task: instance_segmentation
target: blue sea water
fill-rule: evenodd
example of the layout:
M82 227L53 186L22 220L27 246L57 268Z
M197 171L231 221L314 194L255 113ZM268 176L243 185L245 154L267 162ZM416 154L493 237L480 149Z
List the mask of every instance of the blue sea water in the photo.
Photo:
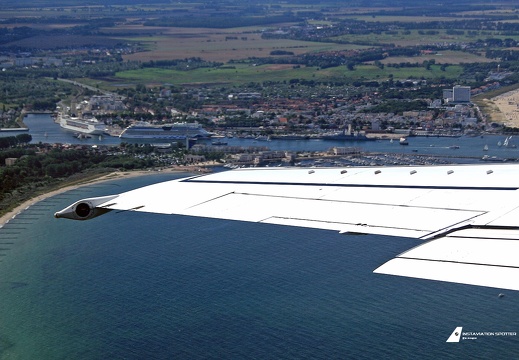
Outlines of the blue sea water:
M174 174L158 174L86 186L45 200L27 209L0 230L0 359L416 359L510 359L519 357L519 336L480 336L475 340L463 340L459 343L445 343L457 325L470 332L519 332L519 292L373 274L373 269L394 256L418 244L416 240L378 236L347 236L327 231L189 217L115 212L84 222L53 219L52 214L80 198L116 193L178 176Z

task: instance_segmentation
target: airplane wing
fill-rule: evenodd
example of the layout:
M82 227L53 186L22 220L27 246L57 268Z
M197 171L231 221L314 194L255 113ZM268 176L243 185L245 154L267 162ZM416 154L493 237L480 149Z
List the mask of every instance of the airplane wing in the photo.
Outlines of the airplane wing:
M115 195L81 200L56 213L55 217L85 220L113 210L185 215L334 230L346 234L378 234L420 239L418 246L392 259L375 270L379 273L517 290L519 286L519 165L490 164L470 165L400 167L306 168L252 168L227 171L163 182Z

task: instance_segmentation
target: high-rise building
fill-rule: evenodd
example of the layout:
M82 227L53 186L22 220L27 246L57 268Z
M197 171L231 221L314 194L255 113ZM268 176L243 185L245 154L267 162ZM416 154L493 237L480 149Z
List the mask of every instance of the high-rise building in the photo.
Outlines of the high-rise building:
M470 92L471 88L468 86L460 86L458 85L453 88L453 102L458 103L466 103L470 102Z
M444 89L443 92L443 97L445 101L445 102L454 103L470 103L470 92L471 88L468 86L463 86L457 85L450 89Z

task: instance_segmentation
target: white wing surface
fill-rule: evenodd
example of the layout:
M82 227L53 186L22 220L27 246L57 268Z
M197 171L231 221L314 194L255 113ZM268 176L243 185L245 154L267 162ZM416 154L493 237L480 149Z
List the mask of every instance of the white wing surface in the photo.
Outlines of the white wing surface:
M334 230L343 233L365 233L417 238L427 242L398 256L374 271L380 273L519 290L519 165L487 164L419 167L291 168L259 168L241 169L175 180L156 184L113 196L80 200L55 215L82 221L112 210L176 214Z

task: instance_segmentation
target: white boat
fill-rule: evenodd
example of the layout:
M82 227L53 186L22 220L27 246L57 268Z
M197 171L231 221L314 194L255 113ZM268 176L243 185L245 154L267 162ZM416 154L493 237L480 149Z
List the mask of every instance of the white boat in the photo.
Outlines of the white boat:
M257 136L255 139L255 140L260 141L271 141L270 137L268 136Z
M153 139L176 140L185 140L186 138L203 138L210 137L211 133L207 132L199 123L178 123L159 125L153 125L146 122L139 122L129 126L121 133L119 137L125 139Z
M510 136L506 138L503 144L503 146L510 148L516 148L516 145L510 143L510 142L512 138L512 136Z
M59 124L63 129L77 133L85 134L90 135L100 135L105 131L105 127L104 123L99 122L95 117L89 118L84 118L72 117L68 115L60 114L59 117Z

